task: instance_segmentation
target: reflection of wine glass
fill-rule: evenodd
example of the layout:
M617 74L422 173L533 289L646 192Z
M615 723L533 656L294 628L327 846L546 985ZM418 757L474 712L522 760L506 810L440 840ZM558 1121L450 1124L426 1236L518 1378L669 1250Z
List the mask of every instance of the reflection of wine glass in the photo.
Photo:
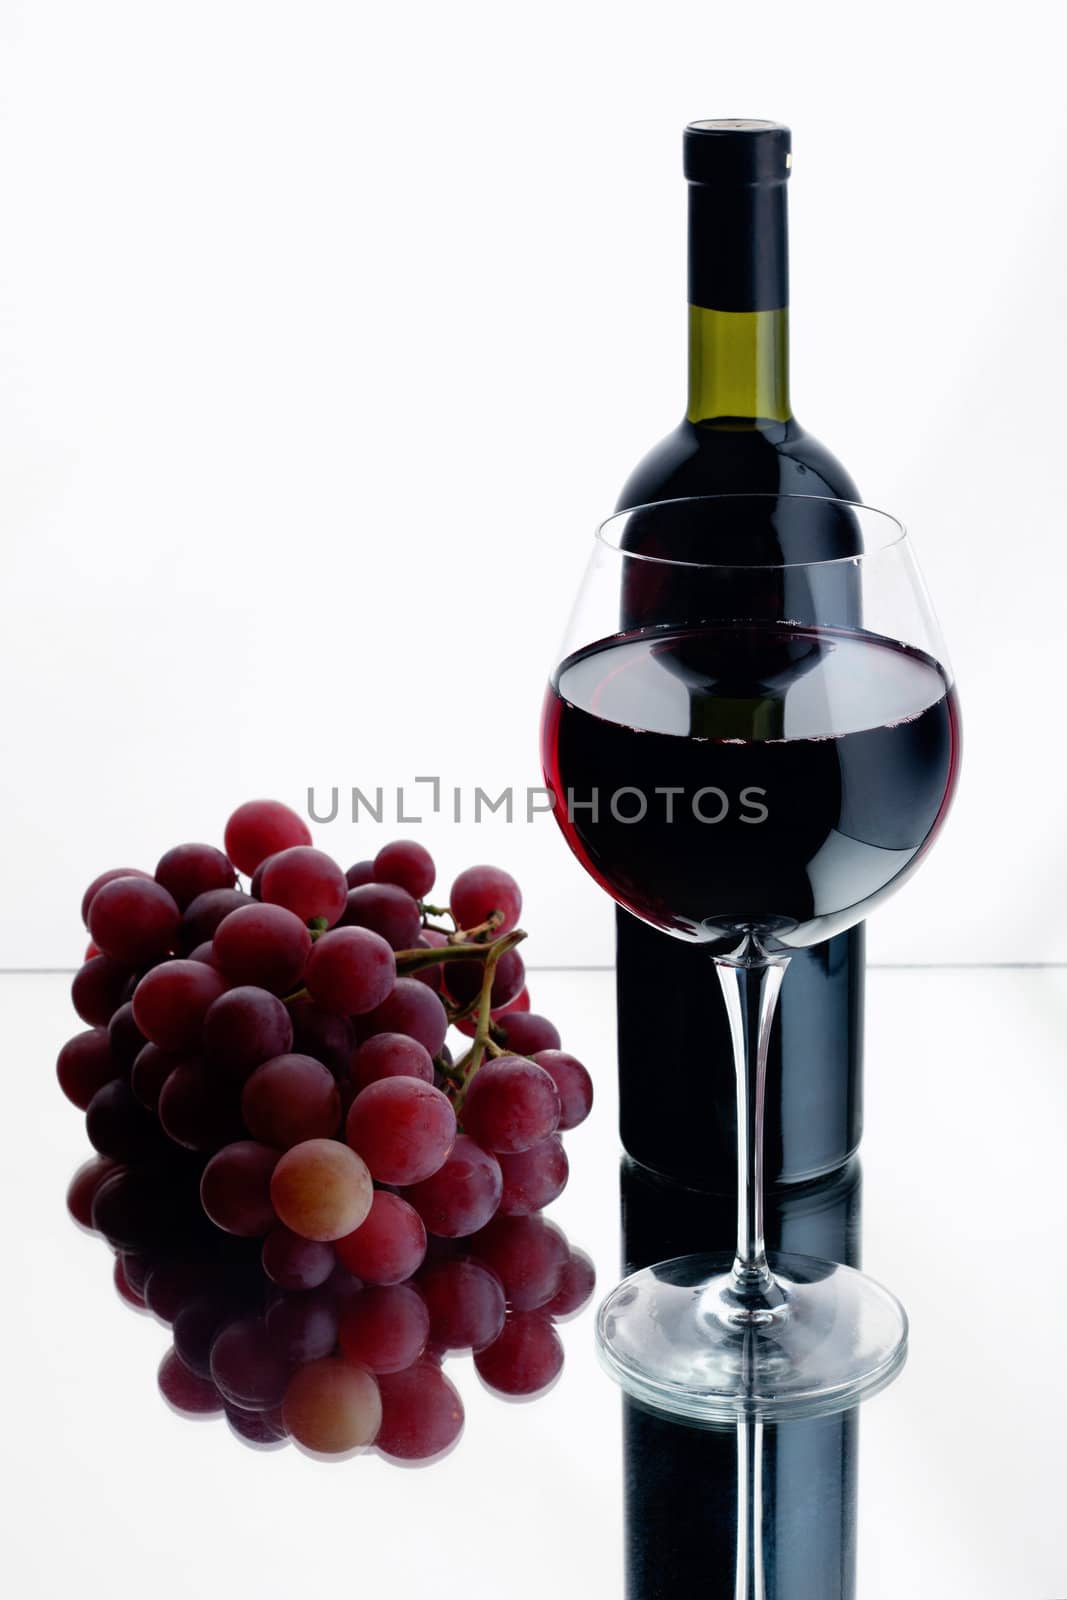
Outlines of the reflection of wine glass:
M942 822L956 783L960 724L951 674L906 535L894 519L862 507L792 496L723 496L642 507L602 526L545 704L542 759L561 827L577 858L620 905L676 937L703 944L714 962L729 1016L737 1074L739 1206L735 1257L684 1257L635 1274L606 1299L598 1324L601 1355L622 1384L645 1401L696 1417L797 1412L849 1401L886 1381L904 1360L907 1324L902 1308L886 1290L849 1268L792 1256L768 1263L763 1240L762 1119L768 1034L790 953L853 926L912 872ZM657 623L620 633L617 618L641 613L635 601L645 585L655 589Z
M534 1399L553 1386L563 1367L563 1349L555 1324L579 1311L591 1295L595 1276L587 1255L571 1247L560 1229L540 1215L501 1216L464 1242L462 1252L444 1246L408 1280L367 1284L345 1271L330 1245L309 1245L278 1229L261 1241L224 1234L207 1222L194 1183L95 1157L77 1171L68 1190L68 1206L75 1221L104 1235L116 1250L114 1273L117 1290L127 1303L168 1323L174 1339L159 1368L159 1388L172 1409L190 1418L224 1414L237 1438L259 1448L278 1448L291 1437L312 1453L336 1458L370 1446L392 1462L428 1464L454 1448L464 1425L463 1398L442 1367L452 1353L471 1350L481 1380L490 1391L507 1399Z

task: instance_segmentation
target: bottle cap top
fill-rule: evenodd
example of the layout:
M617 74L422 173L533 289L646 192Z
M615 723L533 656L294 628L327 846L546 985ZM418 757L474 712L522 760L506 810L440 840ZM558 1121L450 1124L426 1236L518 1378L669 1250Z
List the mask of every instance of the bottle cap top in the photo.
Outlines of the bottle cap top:
M684 172L687 180L700 184L758 184L784 182L788 178L791 165L791 130L783 124L751 119L711 119L690 123L684 131Z

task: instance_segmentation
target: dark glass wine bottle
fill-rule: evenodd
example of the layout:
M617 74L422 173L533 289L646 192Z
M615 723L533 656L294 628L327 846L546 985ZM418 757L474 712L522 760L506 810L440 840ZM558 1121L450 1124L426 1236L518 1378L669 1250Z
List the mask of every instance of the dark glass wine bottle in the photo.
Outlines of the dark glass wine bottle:
M684 131L684 157L689 196L689 400L685 419L640 462L625 484L616 509L693 496L746 492L792 494L857 500L857 489L842 465L794 420L789 395L786 183L792 162L790 129L767 121L697 121ZM733 1057L719 988L702 949L671 939L621 910L616 914L621 1137L633 1159L682 1183L728 1192L736 1180L736 1125ZM862 926L794 956L781 994L768 1061L764 1167L770 1183L800 1183L841 1166L858 1146L861 1132L862 1034L864 934ZM624 626L653 622L655 601L627 596ZM836 605L833 623L847 622Z

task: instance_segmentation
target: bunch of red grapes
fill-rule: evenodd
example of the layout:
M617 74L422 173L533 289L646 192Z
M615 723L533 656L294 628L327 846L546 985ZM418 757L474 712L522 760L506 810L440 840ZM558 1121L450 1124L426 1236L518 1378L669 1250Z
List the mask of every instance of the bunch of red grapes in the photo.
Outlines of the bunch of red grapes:
M337 1271L359 1286L382 1290L404 1285L444 1251L470 1253L495 1273L514 1316L539 1309L518 1303L494 1256L512 1251L516 1230L556 1232L536 1214L560 1194L569 1174L561 1134L585 1120L592 1102L592 1081L547 1019L531 1012L518 945L521 895L513 877L493 866L472 866L454 880L446 909L428 903L436 867L423 845L398 841L345 871L312 844L305 821L277 801L250 801L236 809L225 827L225 850L188 843L165 852L153 874L117 868L94 879L81 905L92 942L71 989L76 1011L90 1027L63 1045L57 1065L60 1086L86 1114L87 1133L101 1160L83 1180L82 1211L118 1249L134 1249L145 1226L157 1235L194 1177L203 1214L228 1237L261 1242L262 1268L279 1287L296 1293L320 1287ZM290 1433L311 1449L344 1450L371 1442L383 1397L374 1364L343 1338L316 1378L302 1366L284 1403ZM313 1418L338 1412L315 1396L341 1384L349 1429L317 1428ZM554 1246L543 1305L560 1291L575 1261ZM484 1377L513 1335L502 1325L480 1352ZM445 1042L450 1023L472 1040L457 1060Z

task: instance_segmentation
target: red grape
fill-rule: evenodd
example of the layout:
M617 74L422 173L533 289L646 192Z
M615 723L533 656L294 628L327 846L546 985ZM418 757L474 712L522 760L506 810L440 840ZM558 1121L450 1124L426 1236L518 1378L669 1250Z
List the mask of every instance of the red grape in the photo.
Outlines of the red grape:
M164 1308L172 1312L172 1334L176 1351L187 1368L200 1377L211 1378L211 1350L221 1331L240 1316L241 1304L237 1296L211 1285L192 1297L178 1296L183 1302L175 1314L172 1305ZM153 1299L157 1298L157 1274L153 1273Z
M312 1057L298 1054L283 1054L258 1066L245 1083L241 1098L241 1108L245 1124L254 1138L283 1149L314 1138L328 1139L336 1133L340 1120L340 1098L335 1080L327 1068Z
M382 1377L379 1382L382 1407L382 1419L376 1443L383 1455L402 1461L425 1461L440 1456L458 1439L464 1424L464 1408L459 1394L449 1378L432 1362L423 1360L400 1372Z
M465 1129L483 1146L496 1152L512 1154L528 1149L555 1131L560 1120L560 1098L553 1079L545 1069L522 1057L502 1056L483 1064L473 1078L464 1098L462 1115Z
M260 884L260 895L263 902L283 906L304 922L324 917L329 927L335 924L345 911L348 889L344 874L328 854L306 846L296 846L272 855L265 867Z
M555 1318L563 1318L572 1315L586 1303L595 1288L596 1276L592 1261L584 1252L572 1248L562 1273L559 1286L553 1298L547 1302L544 1308L545 1313Z
M229 818L225 828L224 839L226 854L241 872L251 875L265 858L293 846L311 845L311 835L308 826L300 816L280 802L269 800L251 800L240 805Z
M349 889L346 908L341 920L342 925L365 927L383 937L394 951L415 948L421 933L421 920L418 904L404 889L389 883L380 884L372 883Z
M244 1443L261 1450L270 1450L280 1448L288 1442L288 1435L281 1406L269 1411L257 1412L246 1411L239 1407L227 1405L224 1409L227 1422L234 1434Z
M418 901L422 899L431 891L436 875L436 869L432 856L420 843L401 840L385 845L378 853L373 862L373 875L376 882L399 885Z
M504 1044L512 1054L532 1057L536 1052L547 1049L558 1049L561 1042L559 1031L548 1019L536 1013L514 1011L499 1019L497 1024Z
M350 889L372 882L374 878L374 864L372 860L363 860L355 863L346 870L346 881Z
M334 1269L336 1258L332 1246L324 1242L304 1239L279 1223L268 1233L263 1242L261 1257L263 1269L272 1282L287 1290L308 1290L316 1288L327 1280Z
M187 959L193 961L197 961L217 968L214 956L213 942L209 939L202 942L189 951Z
M115 1012L108 1025L108 1035L112 1058L124 1073L130 1070L140 1050L147 1041L137 1025L133 1013L132 1003L128 1000Z
M558 1135L554 1135L520 1153L498 1155L504 1184L499 1210L502 1215L528 1215L549 1204L561 1194L568 1180L569 1165L562 1141Z
M175 1193L171 1175L156 1171L132 1170L119 1166L101 1181L92 1199L91 1218L93 1228L104 1236L112 1247L126 1251L154 1248L160 1237L173 1227L174 1214L180 1203Z
M86 1230L93 1231L92 1205L97 1191L106 1179L119 1168L111 1158L96 1155L81 1165L72 1178L67 1191L66 1202L69 1213L76 1223Z
M166 1142L155 1118L135 1098L128 1084L122 1080L116 1079L97 1089L86 1110L86 1129L90 1142L99 1153L122 1163L132 1163L157 1158Z
M277 1150L247 1139L226 1145L209 1160L202 1175L200 1192L204 1211L215 1224L226 1232L249 1237L265 1236L276 1224L277 1219L271 1200L271 1179L279 1158Z
M503 1329L505 1317L505 1295L499 1280L492 1272L477 1262L465 1260L447 1260L430 1265L420 1274L418 1286L430 1313L430 1337L434 1345L447 1350L480 1349L492 1342Z
M377 1383L370 1374L330 1356L303 1366L292 1377L286 1391L283 1409L285 1424L293 1438L306 1449L319 1454L341 1454L372 1443L381 1424L381 1401Z
M524 964L516 949L503 952L497 963L490 995L491 1009L495 1010L509 1004L522 989L525 977ZM460 1005L468 1005L479 995L484 979L485 968L483 963L474 959L449 962L444 975L444 982L453 1000Z
M349 1018L322 1010L308 996L299 996L287 1003L294 1031L293 1048L300 1053L307 1054L323 1062L342 1083L347 1082L352 1054L355 1047L354 1031Z
M345 1360L380 1375L397 1372L413 1364L424 1351L429 1334L429 1313L420 1295L409 1284L367 1288L356 1295L341 1317L339 1328L339 1343Z
M116 960L134 965L150 962L172 949L177 939L180 917L178 908L170 893L147 877L127 876L116 878L105 884L94 894L89 908L89 928L93 939L103 952Z
M88 959L75 975L71 987L72 1002L77 1013L84 1022L95 1027L105 1027L122 1002L131 972L129 966L100 953Z
M232 911L246 907L252 903L247 895L237 888L209 890L195 898L183 913L179 933L180 948L184 951L192 951L205 942L210 941L220 924Z
M180 1062L180 1058L161 1050L153 1043L146 1043L136 1057L131 1071L130 1086L137 1100L150 1111L157 1111L160 1094L167 1079Z
M89 910L93 899L100 888L113 880L130 877L149 879L151 875L136 868L118 868L105 871L94 878L84 893L81 904L81 917L84 925L88 928Z
M501 1336L484 1350L475 1354L475 1368L489 1388L509 1397L527 1397L543 1392L557 1377L563 1366L564 1355L559 1336L549 1318L537 1312L510 1312Z
M367 929L347 927L327 932L315 943L307 963L306 982L311 999L325 1010L341 1014L361 1014L371 1012L389 996L396 980L396 965L392 950L384 939Z
M361 1154L374 1178L381 1183L408 1185L418 1183L436 1173L444 1164L456 1139L456 1118L451 1104L441 1091L418 1079L403 1076L383 1078L359 1092L348 1113L345 1136L349 1145Z
M353 1233L337 1241L335 1247L337 1257L348 1270L368 1284L377 1285L399 1284L413 1275L424 1261L427 1245L426 1230L419 1215L403 1198L386 1191L376 1191L368 1216Z
M358 1090L362 1090L371 1083L395 1076L413 1077L430 1084L434 1082L434 1069L432 1057L421 1043L407 1035L399 1033L380 1033L369 1038L355 1051L351 1061L351 1077Z
M225 855L213 846L197 843L186 843L172 848L163 855L156 868L155 881L169 891L182 912L200 894L216 889L233 887L237 879L233 867Z
M228 990L212 1003L204 1018L203 1039L205 1056L210 1066L239 1083L265 1061L288 1053L293 1044L293 1023L285 1004L275 995L262 988L245 985Z
M282 1403L289 1375L287 1366L261 1318L249 1317L231 1323L218 1334L211 1348L211 1378L224 1399L247 1410L269 1410Z
M195 1375L186 1368L172 1348L165 1355L158 1370L157 1382L163 1397L172 1408L186 1416L202 1416L220 1413L223 1408L222 1399L213 1383Z
M167 1077L159 1093L157 1108L159 1120L164 1130L174 1142L186 1148L203 1152L216 1151L236 1138L241 1130L233 1086L210 1071L202 1059L194 1057L180 1062Z
M278 1218L294 1232L307 1239L330 1241L341 1238L358 1227L369 1212L373 1197L373 1184L365 1162L348 1146L330 1139L315 1138L294 1146L281 1156L271 1179L271 1198Z
M442 990L442 963L435 963L418 969L409 975L438 993ZM435 929L424 928L415 943L414 948L421 949L441 948L447 945L448 940L446 935Z
M126 1277L122 1255L115 1256L113 1271L113 1283L120 1297L128 1304L138 1311L147 1311L143 1297L132 1288Z
M281 995L295 987L303 975L312 947L311 935L303 922L291 912L279 906L250 903L224 917L214 936L215 955L220 969L233 983L260 987Z
M500 1026L515 1013L528 1013L530 1004L528 989L524 986L517 996L504 1006L491 1006L491 1017L494 1024ZM456 1026L470 1038L476 1034L476 1021L470 1017L457 1019Z
M142 1034L161 1049L177 1053L195 1048L200 1042L202 1027L207 1010L226 988L222 975L212 966L187 960L173 960L152 968L139 982L132 1001L134 1019Z
M513 929L518 923L522 905L521 891L512 876L501 869L487 865L477 865L462 871L451 887L449 902L451 911L458 927L468 929L480 926L495 912L502 912L503 920L494 931L494 936L499 936Z
M310 1292L285 1294L275 1300L267 1312L266 1321L268 1330L277 1349L292 1366L333 1354L337 1345L338 1314L332 1295L326 1287Z
M432 1056L436 1056L443 1046L447 1032L448 1020L443 1004L433 991L413 978L399 977L388 997L366 1016L361 1018L357 1029L362 1039L383 1032L403 1033L417 1039Z
M420 1214L430 1234L448 1238L464 1237L482 1228L496 1212L502 1192L503 1181L499 1164L493 1155L484 1150L467 1135L458 1135L449 1158L440 1170L411 1189L406 1197Z
M86 1110L97 1091L108 1083L120 1077L121 1069L114 1060L107 1031L102 1028L94 1028L79 1033L65 1043L59 1052L56 1068L60 1088L69 1100L81 1110Z
M210 1275L202 1261L164 1258L151 1264L147 1271L142 1291L147 1305L156 1317L169 1324L173 1324L211 1289ZM210 1363L202 1362L200 1366L192 1365L190 1369L202 1376L210 1375ZM236 1316L236 1311L229 1307L227 1315L216 1319L215 1332L227 1321ZM188 1347L194 1341L187 1339L182 1342Z
M496 1216L471 1242L471 1249L476 1258L495 1272L502 1282L510 1307L523 1311L540 1309L558 1292L569 1255L569 1247L559 1230L539 1216Z
M560 1100L561 1110L558 1126L560 1130L570 1130L584 1121L589 1114L593 1101L593 1084L589 1072L574 1056L556 1049L543 1049L531 1058L550 1075L556 1085Z

